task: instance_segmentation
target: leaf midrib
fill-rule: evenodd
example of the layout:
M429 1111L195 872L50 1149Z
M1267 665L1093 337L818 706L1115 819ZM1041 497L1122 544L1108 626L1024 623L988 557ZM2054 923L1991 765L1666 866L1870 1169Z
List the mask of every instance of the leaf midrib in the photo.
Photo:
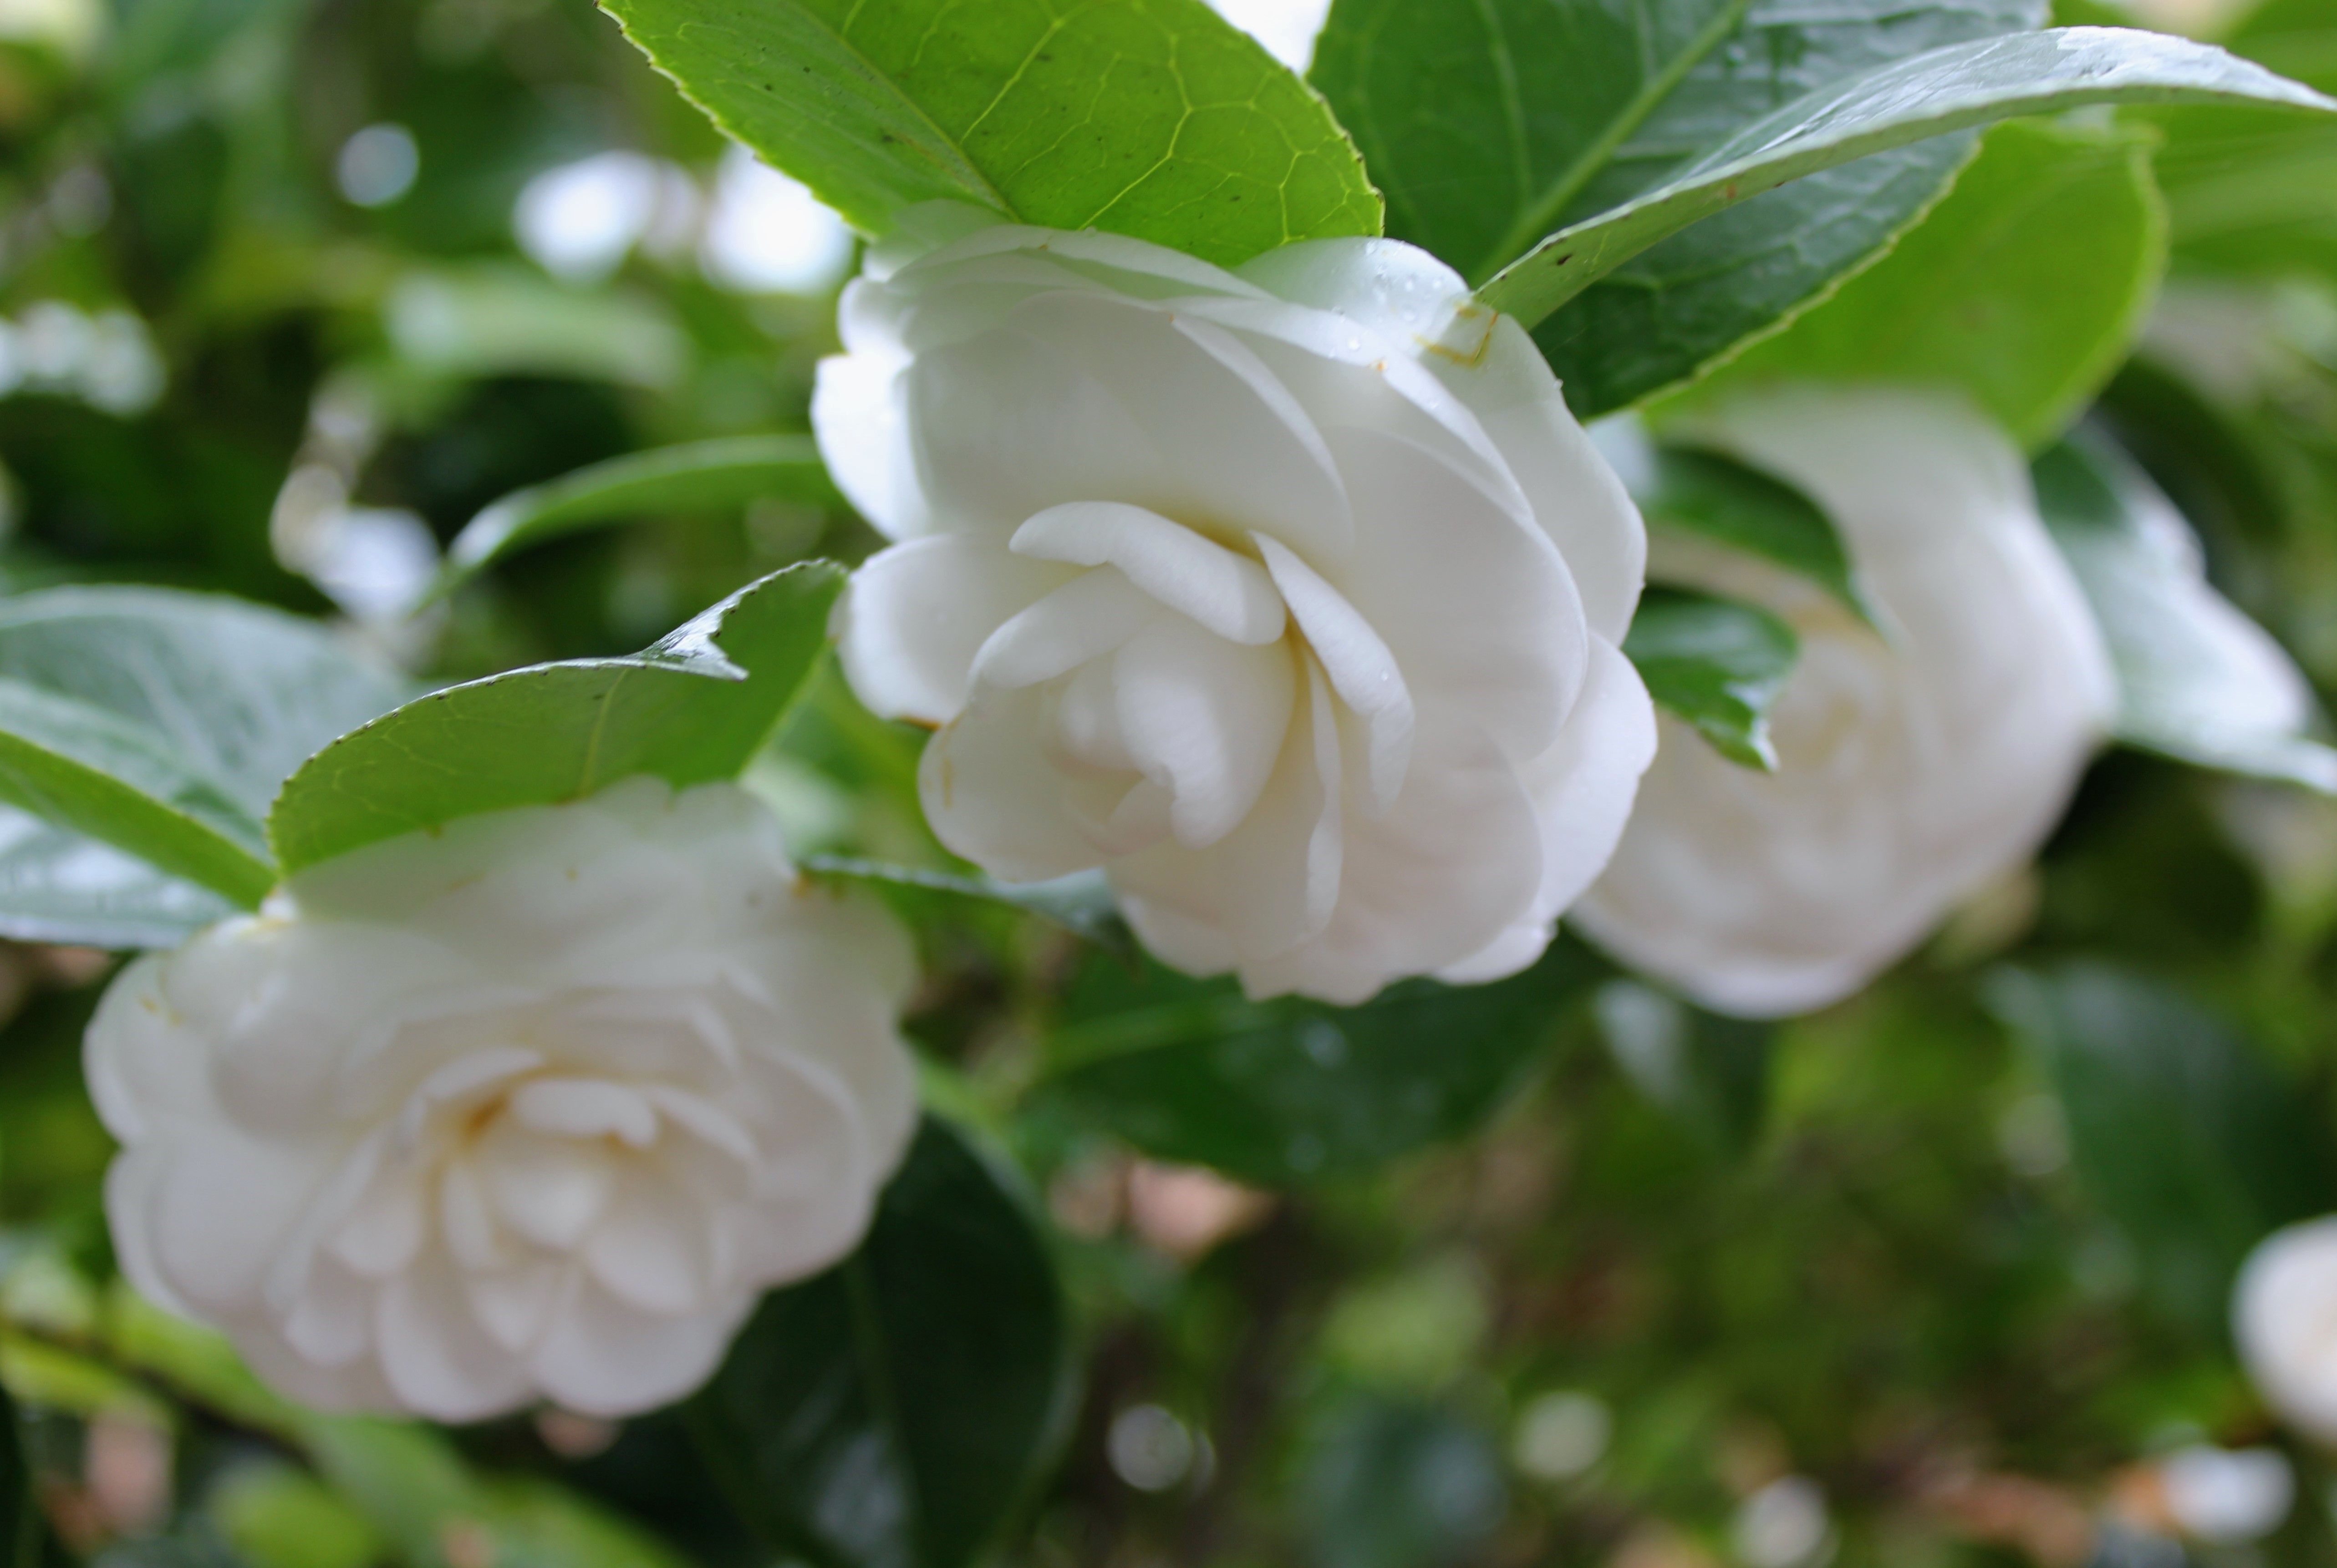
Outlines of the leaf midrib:
M1660 73L1650 78L1595 141L1582 150L1521 212L1485 257L1467 275L1472 288L1480 287L1546 237L1568 207L1596 175L1610 161L1615 152L1677 89L1687 74L1742 24L1753 0L1730 0Z

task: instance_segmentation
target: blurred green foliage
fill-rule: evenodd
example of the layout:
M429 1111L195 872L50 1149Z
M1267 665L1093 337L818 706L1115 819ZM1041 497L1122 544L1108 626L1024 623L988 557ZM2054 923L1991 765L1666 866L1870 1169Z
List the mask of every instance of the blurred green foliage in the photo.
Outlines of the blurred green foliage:
M2325 1461L2283 1438L2236 1370L2221 1320L2230 1270L2267 1225L2337 1206L2329 1141L2337 1106L2337 804L2123 752L2102 759L2038 868L1989 892L1882 986L1819 1017L1758 1030L1696 1015L1564 942L1529 977L1479 993L1392 992L1374 1027L1188 985L943 880L896 889L928 967L910 1027L929 1055L928 1098L1012 1154L1047 1212L1081 1374L1044 1491L1018 1510L979 1473L899 1476L948 1494L953 1552L1006 1514L1002 1560L1031 1567L1592 1565L1688 1568L1740 1561L1783 1477L1814 1481L1841 1565L2337 1564ZM334 561L337 539L444 545L499 497L650 446L804 432L812 366L832 346L834 270L807 295L718 285L699 256L727 174L717 136L592 10L555 0L0 0L0 583L137 581L224 590L318 616L432 682L636 648L754 578L815 553L856 560L874 535L823 492L713 490L611 529L517 544L416 621L376 613ZM99 1209L107 1144L81 1085L77 1043L108 961L75 949L0 947L0 1375L22 1409L1 1414L0 1544L12 1560L326 1568L772 1563L735 1502L798 1510L784 1446L716 1478L697 1446L719 1405L611 1426L554 1411L455 1433L288 1410L214 1341L130 1298L115 1281ZM2237 111L2156 115L2175 266L2150 329L2095 412L2200 529L2215 581L2337 691L2337 162L2293 125L2275 171ZM919 734L869 718L826 666L748 782L775 803L798 851L962 875L926 834L914 799ZM2149 1502L2153 1456L2197 1440L2287 1446L2301 1499L2279 1535L2255 1548L2176 1544ZM542 175L615 151L651 192L626 244L554 271L514 239L514 207ZM2007 138L2025 158L2061 142L2140 250L2156 244L2137 131L2089 124ZM996 1372L1025 1443L1043 1440L1052 1374L1005 1325ZM2323 0L2277 0L2234 37L2280 68L2335 16ZM836 1279L766 1309L846 1333ZM1321 1093L1326 1058L1378 1063L1424 1052L1431 1071L1349 1073ZM1880 266L1841 311L1891 307L1898 286ZM1281 1139L1293 1104L1323 1119L1309 1149ZM782 1322L744 1352L788 1372ZM1171 1163L1203 1158L1271 1192ZM1212 1051L1164 1051L1200 1026Z

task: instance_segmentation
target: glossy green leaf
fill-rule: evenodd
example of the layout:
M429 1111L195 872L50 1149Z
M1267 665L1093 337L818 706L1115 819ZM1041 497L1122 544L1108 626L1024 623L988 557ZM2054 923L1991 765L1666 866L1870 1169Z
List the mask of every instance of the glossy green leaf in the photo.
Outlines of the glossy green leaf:
M1997 121L2097 103L2204 102L2273 104L2319 114L2337 103L2209 46L2125 28L2066 28L1951 45L1878 67L1817 91L1744 129L1660 187L1561 229L1485 285L1481 299L1532 325L1611 273L1638 303L1555 320L1537 335L1582 413L1604 411L1687 376L1743 336L1744 301L1752 300L1773 320L1894 232L1938 191L1962 152L1951 142L1911 160L1859 161ZM1842 170L1788 203L1650 248L1740 201L1808 176ZM1814 254L1832 258L1813 280L1790 262ZM1748 253L1790 263L1733 272ZM1859 233L1861 224L1886 211L1894 216L1881 234ZM1732 321L1736 336L1719 336L1713 322ZM1674 280L1702 284L1674 294Z
M1564 938L1530 970L1488 985L1454 987L1426 979L1401 982L1358 1008L1338 1008L1294 998L1251 1003L1230 980L1196 981L1152 963L1137 969L1103 955L1090 960L1069 995L1048 1047L1052 1069L1037 1092L1083 1120L1162 1158L1215 1166L1246 1179L1279 1186L1360 1171L1475 1128L1533 1067L1560 1015L1586 986L1591 960Z
M262 818L284 779L325 745L396 706L412 693L409 683L357 655L342 638L317 622L230 598L145 588L73 587L0 599L0 676L101 707L153 734L191 769L214 781L251 819Z
M1081 872L1043 882L1016 884L974 875L961 875L846 856L818 854L803 857L802 869L811 873L871 882L881 892L913 899L934 894L945 899L970 899L1012 905L1099 944L1120 951L1131 951L1131 940L1107 881L1100 872Z
M288 779L269 819L269 834L287 872L364 845L475 813L576 798L628 774L650 773L680 786L738 775L781 721L816 667L826 645L826 618L844 579L839 568L816 561L789 568L747 587L637 656L541 665L432 693L335 742Z
M857 1252L827 1274L768 1296L689 1412L705 1456L743 1518L777 1553L827 1568L958 1568L973 1562L1029 1490L1066 1414L1070 1391L1066 1310L1045 1247L1022 1201L955 1131L929 1119L881 1199L873 1226Z
M2067 426L2123 361L2154 297L2166 256L2166 217L2150 172L2151 133L2135 128L2033 122L1997 127L1946 198L1882 258L1775 336L1757 344L1697 388L1698 395L1745 387L1763 377L1946 385L1963 392L2026 443L2045 441Z
M12 940L122 949L172 946L202 927L235 912L235 903L205 887L174 877L111 845L57 827L28 813L0 808L0 936Z
M723 438L631 453L504 496L476 514L452 543L432 597L438 597L512 552L581 530L655 512L731 508L768 495L826 502L836 497L812 438L801 434Z
M2323 1212L2336 1167L2328 1136L2305 1100L2225 1023L2159 982L2098 965L2074 965L2050 974L2000 973L1990 989L1992 1007L2041 1058L2061 1103L2076 1171L2090 1195L2125 1233L2156 1296L2169 1309L2211 1329L2223 1324L2232 1275L2254 1242L2279 1224Z
M1359 143L1387 200L1389 233L1429 249L1481 283L1551 232L1649 190L1752 122L1843 77L1929 49L2039 25L2044 11L2031 0L1952 0L1931 4L1854 0L1817 10L1776 0L1609 0L1560 5L1542 0L1491 0L1463 7L1434 0L1335 0L1317 45L1311 73Z
M2180 514L2131 460L2098 436L2084 432L2042 454L2033 467L2039 499L2048 526L2088 596L2110 651L2121 690L2116 734L2125 743L2205 766L2291 782L2337 794L2337 751L2299 733L2310 715L2309 687L2284 650L2206 582L2196 541Z
M938 0L779 0L747 7L714 0L608 0L629 37L725 131L805 183L864 232L885 234L907 206L940 198L977 204L1022 221L1071 230L1092 227L1140 237L1229 265L1296 239L1378 233L1381 209L1355 152L1323 102L1256 44L1197 0L1013 0L972 7Z
M170 873L199 883L245 907L255 907L277 880L259 825L211 777L193 768L160 735L105 709L15 680L0 678L0 800L59 826L115 846Z
M1772 771L1777 761L1768 733L1767 712L1791 674L1799 651L1798 638L1785 621L1757 607L1695 591L1651 586L1643 596L1623 646L1657 705L1690 724L1721 754L1744 765Z
M2337 276L2337 129L2283 114L2237 110L2172 109L2153 114L2166 139L2156 166L2169 205L2176 261L2185 270L2267 277L2305 270ZM2337 15L2322 0L2272 0L2252 8L2220 42L2234 53L2323 92L2337 92Z
M1695 535L1770 561L1822 587L1863 619L1873 619L1858 589L1849 555L1830 517L1814 502L1785 481L1722 453L1683 446L1650 443L1629 421L1618 421L1613 429L1601 432L1601 447L1620 474L1651 529Z

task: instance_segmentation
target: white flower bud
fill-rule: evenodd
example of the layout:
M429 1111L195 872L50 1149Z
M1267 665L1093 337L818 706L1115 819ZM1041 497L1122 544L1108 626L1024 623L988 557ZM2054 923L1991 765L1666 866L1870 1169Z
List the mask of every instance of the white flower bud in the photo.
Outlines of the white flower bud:
M1739 398L1697 424L1697 437L1799 485L1833 516L1882 628L1880 634L1810 580L1725 546L1663 537L1651 573L1765 607L1793 625L1801 656L1771 715L1778 769L1768 774L1732 764L1672 720L1611 866L1576 911L1581 928L1628 964L1670 981L1709 1008L1754 1017L1805 1012L1849 995L1920 941L1951 907L2029 858L2057 820L2113 716L2117 688L2101 635L2074 578L2043 528L2021 454L1990 423L1949 396L1878 388L1846 391L1789 387Z
M2284 1227L2260 1243L2244 1266L2234 1290L2233 1335L2252 1378L2267 1402L2300 1430L2323 1443L2337 1446L2337 1215Z
M1139 936L1167 962L1198 975L1236 970L1253 996L1294 991L1354 1003L1403 975L1486 979L1528 965L1610 852L1654 744L1651 706L1618 645L1638 594L1645 544L1637 511L1568 412L1544 361L1518 325L1470 307L1464 282L1425 253L1389 240L1321 240L1286 247L1231 271L1116 235L969 226L929 209L918 221L957 240L910 260L881 252L843 301L845 355L824 364L813 418L831 472L894 544L858 573L836 619L847 674L874 711L937 726L921 773L925 812L944 843L1002 879L1032 881L1102 865Z
M706 1378L761 1290L823 1270L856 1244L913 1128L914 1070L895 1020L914 969L905 938L877 906L798 884L765 808L728 783L674 793L656 779L631 778L579 803L484 814L368 847L296 874L257 916L236 918L122 971L87 1035L87 1076L105 1123L122 1144L106 1188L116 1247L130 1279L156 1302L223 1329L259 1374L288 1396L319 1407L414 1411L443 1421L474 1420L546 1398L579 1412L612 1417L669 1402Z

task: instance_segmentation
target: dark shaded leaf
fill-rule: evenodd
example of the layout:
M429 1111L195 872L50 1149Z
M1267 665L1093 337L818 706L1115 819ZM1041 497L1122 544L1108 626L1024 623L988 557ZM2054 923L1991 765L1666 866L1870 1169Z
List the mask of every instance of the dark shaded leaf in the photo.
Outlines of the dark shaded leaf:
M826 1276L768 1295L690 1410L705 1453L744 1517L775 1549L829 1568L955 1568L973 1562L1024 1495L1067 1410L1066 1313L1044 1246L1020 1201L954 1131L929 1118L881 1200L875 1223L857 1253Z
M1532 1068L1563 1012L1583 991L1595 961L1562 937L1530 970L1488 985L1454 987L1426 979L1402 981L1363 1006L1341 1009L1293 998L1251 1003L1230 980L1197 981L1149 962L1138 970L1101 955L1090 960L1068 996L1048 1049L1055 1067L1035 1092L1158 1157L1211 1165L1252 1181L1284 1185L1364 1169L1475 1128Z
M1771 771L1777 765L1767 726L1767 711L1789 677L1799 653L1799 640L1785 621L1755 606L1681 589L1650 586L1641 600L1623 646L1657 704L1687 722L1724 755L1745 765Z

